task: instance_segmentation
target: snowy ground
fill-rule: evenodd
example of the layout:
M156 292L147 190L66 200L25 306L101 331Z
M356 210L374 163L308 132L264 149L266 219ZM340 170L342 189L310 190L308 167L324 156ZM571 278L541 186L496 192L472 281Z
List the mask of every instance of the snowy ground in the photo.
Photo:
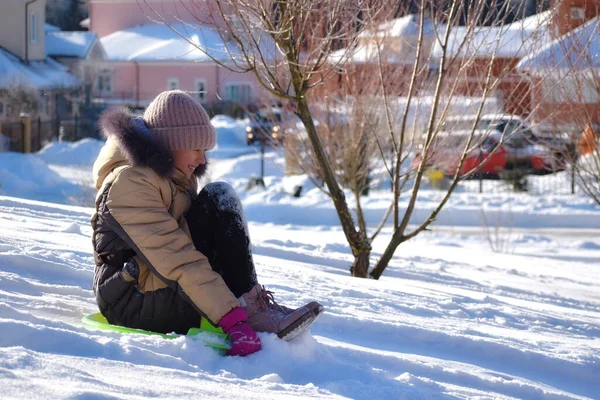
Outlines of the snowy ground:
M551 399L600 398L600 208L581 195L532 196L528 195L458 193L433 229L402 245L380 281L349 278L349 251L329 202L314 188L297 200L286 193L281 171L281 158L273 152L267 157L267 189L244 190L249 175L258 170L258 154L244 146L233 124L224 120L219 125L220 147L212 157L211 178L228 181L239 191L247 211L259 278L286 305L297 306L313 298L322 302L327 310L307 334L288 344L261 333L264 350L246 358L224 358L186 337L173 340L90 331L81 327L80 316L96 311L91 288L93 274L89 219L93 209L74 205L88 202L89 167L99 143L56 144L37 155L0 154L0 298L0 386L3 398L133 399L160 398L348 398L365 399L482 398ZM376 190L366 201L369 222L376 223L390 194ZM439 193L425 191L415 219L422 218ZM385 231L374 245L374 260L382 252L391 232ZM230 132L231 141L221 140L221 132ZM492 253L490 243L503 251ZM481 215L489 221L487 231Z

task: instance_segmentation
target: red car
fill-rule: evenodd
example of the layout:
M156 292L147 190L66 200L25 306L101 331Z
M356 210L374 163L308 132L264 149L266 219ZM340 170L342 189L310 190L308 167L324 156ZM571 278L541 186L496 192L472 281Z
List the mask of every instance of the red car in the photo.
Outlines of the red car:
M552 171L552 154L547 147L535 143L530 130L524 129L521 121L520 129L508 130L511 122L516 126L515 118L501 118L487 119L483 116L477 125L477 129L473 132L473 121L462 120L453 124L451 131L443 131L439 133L431 149L428 159L427 164L442 171L446 176L454 176L459 165L461 156L472 132L473 136L465 159L459 171L460 175L469 178L473 177L498 178L503 171L509 169L525 169L528 173L539 174L547 173ZM417 154L412 165L416 167L421 160L421 155Z
M483 140L481 144L468 152L460 171L461 176L472 174L476 176L483 175L484 177L495 178L503 171L509 169L524 169L531 173L540 174L549 171L551 164L551 156L547 149L541 146L531 144L521 135L517 133L502 141L501 134L493 132ZM459 164L460 158L460 154L450 157L445 164L443 170L446 175L454 175Z

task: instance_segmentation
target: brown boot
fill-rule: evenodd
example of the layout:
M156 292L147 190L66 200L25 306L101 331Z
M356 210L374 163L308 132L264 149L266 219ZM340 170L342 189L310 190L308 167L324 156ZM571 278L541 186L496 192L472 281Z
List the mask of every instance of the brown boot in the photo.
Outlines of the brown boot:
M290 340L306 330L312 323L323 309L321 305L315 302L310 303L297 309L292 309L287 307L281 306L275 302L272 292L265 290L263 286L257 284L247 293L242 296L248 316L248 323L255 331L260 332L276 333L278 337L284 340Z
M307 304L303 306L309 309L317 316L324 310L323 306L319 304L319 303L315 301L312 301ZM287 307L282 305L278 305L286 314L290 314L297 310L291 309Z

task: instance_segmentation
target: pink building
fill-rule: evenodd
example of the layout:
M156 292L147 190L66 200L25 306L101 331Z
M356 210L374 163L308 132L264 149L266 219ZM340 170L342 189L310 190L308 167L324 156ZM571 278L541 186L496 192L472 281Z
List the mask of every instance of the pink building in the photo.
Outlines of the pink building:
M90 0L90 16L89 29L98 35L106 56L103 60L95 60L88 70L93 68L92 93L95 100L115 104L125 104L142 109L160 92L171 89L178 89L190 92L203 102L211 104L224 100L245 105L255 102L263 95L253 73L235 73L219 65L215 60L226 62L230 59L230 53L236 53L236 48L225 42L219 33L198 21L207 21L207 16L197 11L197 4L186 0L150 0L143 2L132 0ZM189 9L193 9L196 15L191 15Z

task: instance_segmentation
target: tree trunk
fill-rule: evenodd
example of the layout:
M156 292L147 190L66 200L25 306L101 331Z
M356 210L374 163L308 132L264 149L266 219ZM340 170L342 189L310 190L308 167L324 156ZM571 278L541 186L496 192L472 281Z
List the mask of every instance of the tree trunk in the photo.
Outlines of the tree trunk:
M352 276L355 277L366 278L368 273L369 265L370 251L364 251L357 256L355 254L355 259L350 270Z
M356 203L356 211L359 227L359 231L365 233L363 234L367 235L367 227L366 222L364 217L364 213L361 206L360 197L361 194L358 192L354 192L355 199Z
M387 247L381 256L373 270L370 272L370 276L374 279L379 279L388 265L394 254L398 246L403 242L404 239L397 230L392 237Z
M339 186L336 179L315 127L313 119L305 97L301 95L298 98L297 107L299 115L307 131L308 136L311 142L315 156L320 167L323 172L323 176L336 210L345 235L355 259L354 263L350 269L352 276L366 278L369 267L369 259L371 248L370 244L366 235L356 230L355 224L347 203L344 193Z

